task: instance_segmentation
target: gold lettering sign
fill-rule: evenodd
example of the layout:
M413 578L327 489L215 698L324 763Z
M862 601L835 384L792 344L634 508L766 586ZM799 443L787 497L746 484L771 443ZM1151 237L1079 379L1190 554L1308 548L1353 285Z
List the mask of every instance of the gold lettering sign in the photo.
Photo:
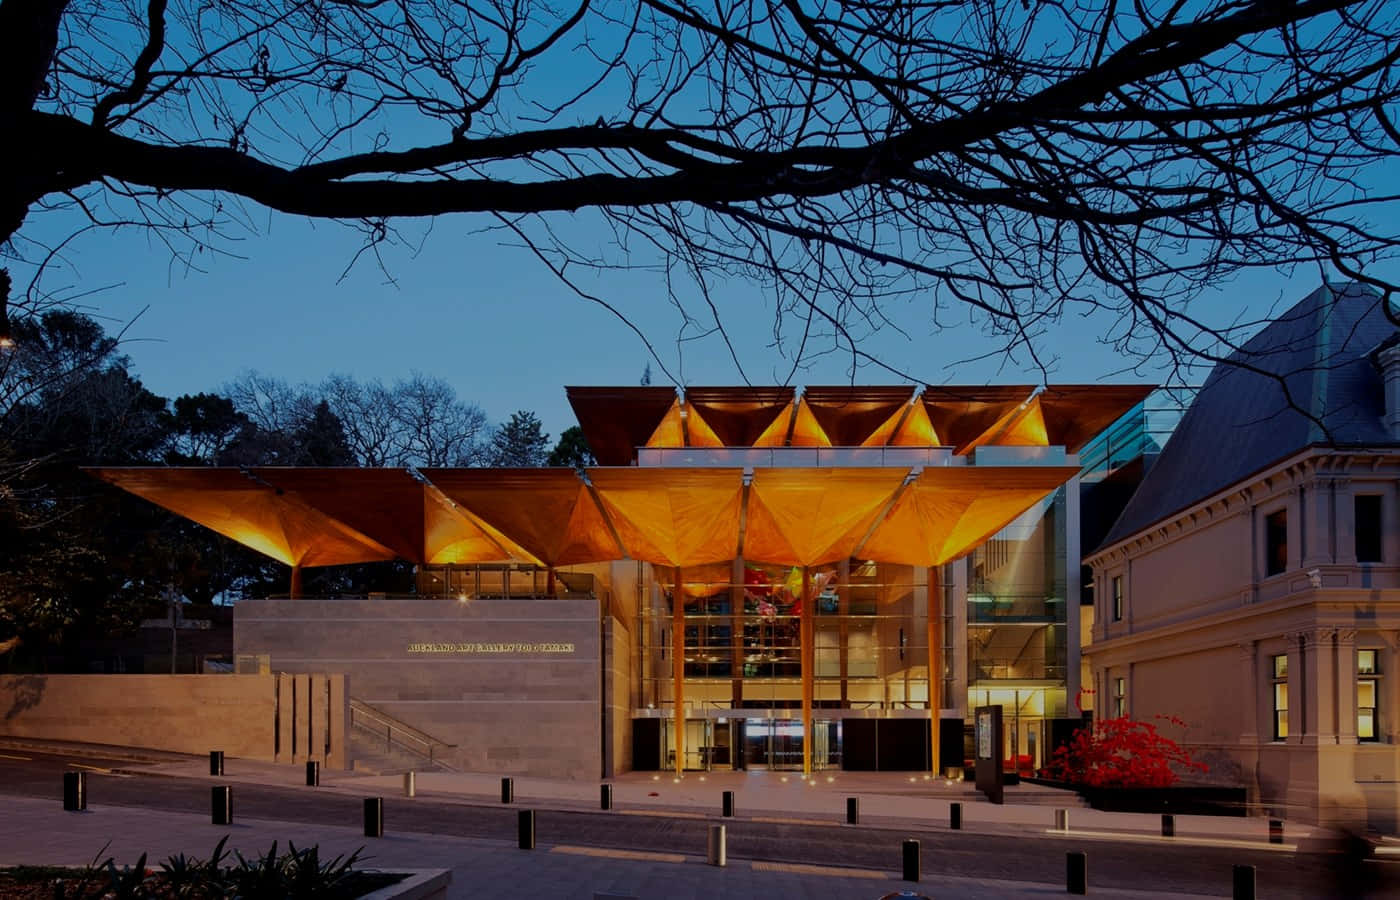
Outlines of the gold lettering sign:
M570 654L575 653L575 645L571 643L483 642L451 643L412 643L407 646L407 652L411 654Z

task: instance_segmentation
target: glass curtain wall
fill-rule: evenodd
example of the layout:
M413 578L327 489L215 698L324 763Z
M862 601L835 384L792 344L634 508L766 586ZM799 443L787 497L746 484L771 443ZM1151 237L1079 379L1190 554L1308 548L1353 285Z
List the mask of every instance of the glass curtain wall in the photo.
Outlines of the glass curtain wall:
M1046 755L1044 719L1075 715L1067 709L1066 684L1067 640L1067 546L1066 491L1063 487L977 548L967 559L967 612L968 710L981 705L1001 705L1007 726L1004 758L1010 769L1024 771L1044 766Z
M678 592L672 574L660 570L637 623L637 633L645 636L641 681L642 705L666 715L674 711L674 606L678 595L682 606L686 768L709 768L717 762L716 753L692 748L717 746L716 729L736 719L743 721L743 735L725 734L731 762L741 741L748 764L800 770L802 761L801 625L803 597L801 569L744 562L682 571ZM840 767L841 723L837 710L924 710L928 709L927 569L852 560L809 569L813 627L813 763L816 768ZM667 758L674 748L669 719L663 726Z

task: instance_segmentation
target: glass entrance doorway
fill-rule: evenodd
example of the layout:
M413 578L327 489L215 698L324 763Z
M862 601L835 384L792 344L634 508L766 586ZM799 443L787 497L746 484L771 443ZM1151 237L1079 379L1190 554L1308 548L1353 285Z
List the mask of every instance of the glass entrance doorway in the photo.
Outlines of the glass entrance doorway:
M803 766L803 730L801 719L750 719L745 722L744 736L746 766L751 769L790 770L801 771Z

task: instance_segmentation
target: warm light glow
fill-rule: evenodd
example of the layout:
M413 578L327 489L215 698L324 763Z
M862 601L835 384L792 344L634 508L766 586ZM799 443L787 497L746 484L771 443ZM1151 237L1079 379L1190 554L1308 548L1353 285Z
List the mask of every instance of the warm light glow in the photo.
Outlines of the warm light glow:
M6 349L4 350L12 349L16 344L14 340L10 336L6 335L4 336L0 336L0 349Z

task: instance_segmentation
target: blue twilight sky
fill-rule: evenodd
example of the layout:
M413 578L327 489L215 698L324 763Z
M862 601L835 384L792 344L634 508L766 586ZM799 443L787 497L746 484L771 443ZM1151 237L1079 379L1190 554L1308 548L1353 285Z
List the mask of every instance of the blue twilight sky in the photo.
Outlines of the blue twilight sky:
M345 226L262 212L260 232L234 246L243 258L214 258L204 272L188 271L172 260L169 250L136 231L90 236L67 255L71 268L57 282L110 286L84 301L112 332L128 325L124 348L147 387L166 397L215 389L249 369L294 382L316 382L332 372L391 381L415 371L442 377L499 423L517 409L535 410L552 436L575 422L562 388L567 384L637 384L650 356L637 336L611 313L573 294L532 257L496 233L480 234L469 216L440 218L418 252L392 251L386 256L388 274L363 261L341 278L360 245L360 237ZM895 310L907 336L888 329L862 344L892 366L930 383L1037 382L1034 368L996 358L955 364L997 346L963 318L947 315L943 331L935 331L924 309ZM718 337L677 343L683 320L666 299L661 277L633 273L584 282L631 318L651 340L668 368L687 385L741 384L744 380ZM1041 343L1055 358L1052 382L1160 381L1164 370L1122 371L1126 361L1097 339L1112 323L1076 315ZM739 357L752 383L775 383L786 378L792 363L772 349L772 305L757 287L734 280L718 292ZM1201 298L1197 311L1219 323L1289 306L1318 285L1317 268L1304 266L1291 273L1252 272ZM799 384L838 384L852 380L849 357L836 353L815 359L792 379ZM896 376L867 366L854 376L860 383L899 383ZM654 384L669 383L664 373L653 363ZM1400 266L1376 270L1400 279Z
M148 232L90 232L69 247L46 287L64 294L97 290L83 300L112 332L128 326L124 348L147 387L166 397L218 388L250 369L293 382L315 382L334 372L392 381L415 371L442 377L499 423L517 409L535 410L552 436L575 422L562 388L567 384L637 384L649 356L638 337L613 314L573 294L527 251L510 243L489 217L447 216L431 224L403 223L412 244L386 252L387 275L366 257L343 276L361 244L361 235L342 225L248 208L258 233L221 246L242 256L205 258L205 272L187 271ZM713 285L744 374L716 336L677 343L684 321L666 298L666 283L659 273L612 271L602 279L580 273L581 285L615 305L651 339L667 369L683 384L706 385L788 381L791 361L773 349L771 301L754 285L737 280ZM890 327L863 342L863 349L920 381L939 383L1038 382L1042 376L1024 358L1010 363L1001 356L956 364L997 349L962 314L944 313L942 330L934 330L928 306L909 303L886 309L904 333ZM1054 360L1050 380L1067 383L1162 380L1164 370L1123 371L1128 362L1099 340L1116 323L1073 315L1041 342L1041 351ZM1317 287L1323 276L1314 266L1290 272L1250 271L1202 296L1192 312L1214 325L1255 319L1291 305ZM851 360L839 352L815 357L790 379L798 384L893 383L901 378L873 367L851 372ZM549 218L577 247L618 256L591 212ZM50 241L62 240L73 218L36 216L25 233ZM1372 196L1398 193L1400 166L1365 174ZM567 66L542 66L530 82L575 91ZM396 130L396 149L442 138ZM1374 273L1400 282L1400 265L1391 260ZM654 384L669 383L665 372L653 365ZM1389 213L1388 232L1400 232L1395 213Z

